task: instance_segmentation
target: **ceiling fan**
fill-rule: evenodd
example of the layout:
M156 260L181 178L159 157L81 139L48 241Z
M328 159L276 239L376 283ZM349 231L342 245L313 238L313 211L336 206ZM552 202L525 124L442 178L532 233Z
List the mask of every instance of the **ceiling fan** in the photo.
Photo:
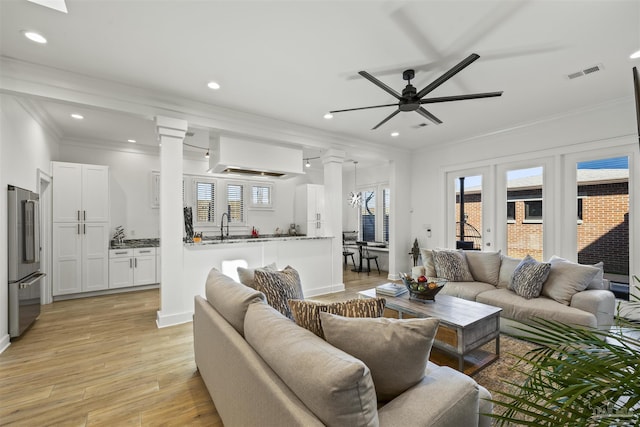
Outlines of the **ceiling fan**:
M435 124L441 124L442 121L425 109L422 105L425 104L473 99L493 97L501 96L503 92L491 92L428 98L423 98L428 94L479 58L480 56L473 53L418 92L411 82L415 75L414 69L405 70L402 78L408 82L401 94L365 71L360 71L359 74L397 99L397 103L372 106L338 110L330 111L330 113L335 113L368 109L386 107L397 106L398 108L375 126L372 130L377 129L396 115L401 112L415 111Z

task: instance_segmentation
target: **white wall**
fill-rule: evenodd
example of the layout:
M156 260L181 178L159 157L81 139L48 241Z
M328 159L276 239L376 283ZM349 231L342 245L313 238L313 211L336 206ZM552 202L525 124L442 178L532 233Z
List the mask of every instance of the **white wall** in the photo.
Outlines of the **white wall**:
M151 208L151 171L160 171L159 153L142 151L134 148L115 150L77 144L68 142L61 145L60 154L56 160L81 163L108 165L110 170L111 229L121 224L125 229L127 238L159 238L159 208ZM275 205L273 210L248 210L247 214L249 229L254 225L263 234L273 234L277 226L284 231L293 220L293 198L296 184L307 177L293 179L273 180ZM208 161L204 159L200 160L185 158L183 162L183 170L185 174L194 174L212 177L222 177L222 175L207 175ZM205 235L216 235L220 233L216 226L205 231Z
M37 168L46 172L50 171L50 161L58 155L58 142L56 137L49 133L25 108L16 98L6 95L0 95L0 186L2 193L0 200L0 259L4 266L0 270L0 281L5 287L8 282L8 274L6 266L7 254L7 184L15 185L37 192ZM5 348L9 341L8 330L8 292L4 291L0 293L0 352Z
M483 218L483 224L501 224L500 217L505 206L496 197L496 171L503 165L534 161L543 161L548 165L549 181L545 182L545 211L551 212L545 219L545 235L548 241L545 245L545 257L563 250L563 241L571 240L570 233L575 232L568 227L562 227L562 211L565 188L576 184L564 181L565 157L574 153L594 152L604 156L630 155L630 228L631 273L639 274L640 265L640 159L633 101L629 98L537 122L507 131L462 142L446 144L442 147L425 150L413 155L412 200L414 209L411 220L412 234L418 236L421 247L445 247L450 240L447 228L447 218L452 215L447 206L445 175L449 171L484 168L489 171L489 179L484 180L484 193L493 195L494 203ZM428 238L422 224L432 224L432 236ZM431 168L418 167L426 164L435 165ZM498 245L492 249L503 249Z

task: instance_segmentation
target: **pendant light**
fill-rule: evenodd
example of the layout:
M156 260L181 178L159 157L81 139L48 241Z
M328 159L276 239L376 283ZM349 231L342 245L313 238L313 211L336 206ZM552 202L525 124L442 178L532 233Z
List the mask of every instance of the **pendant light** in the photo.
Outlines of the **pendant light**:
M357 161L354 161L354 189L349 195L348 201L351 206L352 207L357 208L362 202L362 198L361 193L357 191Z

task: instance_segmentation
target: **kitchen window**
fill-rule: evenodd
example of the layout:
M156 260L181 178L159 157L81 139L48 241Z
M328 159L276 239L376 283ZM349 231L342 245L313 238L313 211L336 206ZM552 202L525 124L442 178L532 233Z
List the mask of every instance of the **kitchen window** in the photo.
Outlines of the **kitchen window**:
M251 184L251 198L250 207L253 209L273 209L273 186L270 184Z
M196 178L194 181L195 185L195 203L194 222L203 225L210 225L215 224L215 208L216 186L215 181Z
M227 212L229 216L229 223L235 225L244 225L246 221L244 198L244 185L240 183L227 183Z

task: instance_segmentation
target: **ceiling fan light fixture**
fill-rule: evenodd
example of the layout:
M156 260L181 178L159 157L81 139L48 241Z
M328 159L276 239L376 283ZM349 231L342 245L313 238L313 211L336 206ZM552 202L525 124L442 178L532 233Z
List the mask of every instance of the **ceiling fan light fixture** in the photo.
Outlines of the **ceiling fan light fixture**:
M634 52L630 55L630 59L636 59L640 58L640 50L638 50Z
M25 37L30 40L36 43L41 44L45 44L47 43L47 39L45 37L38 33L33 31L23 30L22 32Z
M210 81L209 83L208 81L207 87L213 90L216 90L220 89L220 85L216 82L214 81Z

